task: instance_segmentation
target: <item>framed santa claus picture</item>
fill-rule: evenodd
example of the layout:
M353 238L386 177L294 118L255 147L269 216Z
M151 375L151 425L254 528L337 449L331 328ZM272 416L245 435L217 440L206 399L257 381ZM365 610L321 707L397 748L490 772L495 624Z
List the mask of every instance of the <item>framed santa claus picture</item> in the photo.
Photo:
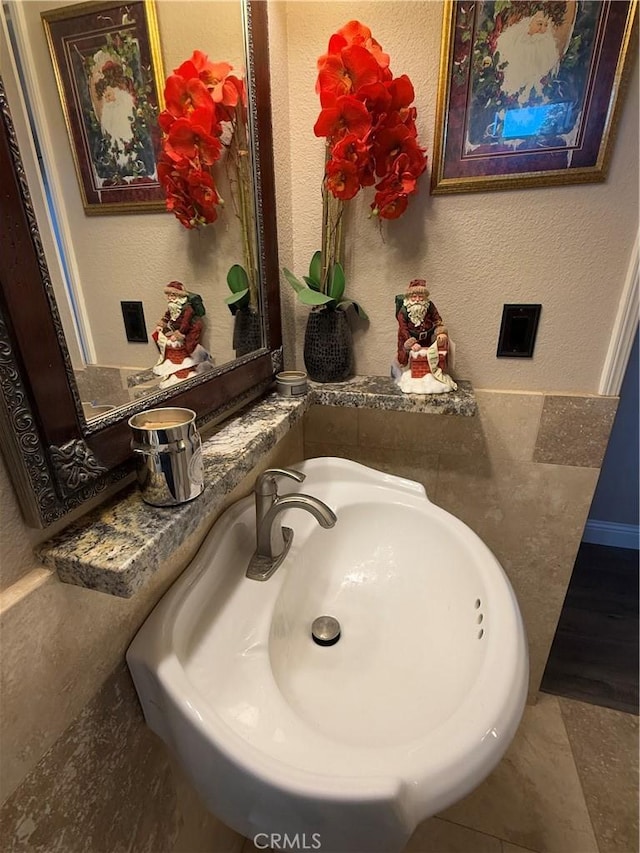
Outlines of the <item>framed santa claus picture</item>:
M431 191L435 194L593 182L605 180L616 123L637 40L637 0L557 0L553 2L449 0L445 6Z
M126 4L110 2L86 2L43 12L42 19L85 213L92 215L134 213L165 209L165 196L158 180L156 158L160 137L158 119L161 103L163 73L155 8L153 0L139 0Z

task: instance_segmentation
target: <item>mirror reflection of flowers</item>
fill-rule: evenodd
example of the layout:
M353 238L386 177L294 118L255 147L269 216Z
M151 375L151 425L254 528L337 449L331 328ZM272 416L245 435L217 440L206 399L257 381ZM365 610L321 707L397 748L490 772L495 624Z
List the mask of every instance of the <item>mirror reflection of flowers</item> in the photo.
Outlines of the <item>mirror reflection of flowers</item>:
M235 263L226 279L233 294L226 300L232 309L247 306L256 311L258 305L254 255L251 180L247 133L246 92L244 81L232 73L233 67L227 62L211 62L203 52L195 50L191 58L186 61L167 78L164 94L166 108L158 118L163 134L157 175L166 195L166 205L186 229L198 229L214 223L224 202L217 187L214 167L226 153L226 163L233 205L241 226L244 266Z
M417 190L418 179L426 169L427 157L417 138L415 98L413 85L407 75L394 76L389 66L390 60L367 26L357 21L351 21L331 36L326 54L319 57L316 90L320 98L321 110L314 128L315 136L326 138L326 158L323 185L323 241L320 265L316 258L305 285L285 269L285 274L304 304L342 307L345 275L340 264L343 206L365 187L375 187L370 215L379 219L397 219L406 211L409 199Z

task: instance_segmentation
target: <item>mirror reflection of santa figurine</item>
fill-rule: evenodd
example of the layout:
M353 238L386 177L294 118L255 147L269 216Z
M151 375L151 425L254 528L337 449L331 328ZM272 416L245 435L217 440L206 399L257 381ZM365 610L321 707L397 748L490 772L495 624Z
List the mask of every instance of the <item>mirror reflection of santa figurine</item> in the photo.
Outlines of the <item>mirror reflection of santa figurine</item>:
M154 374L163 377L159 387L166 388L180 381L211 369L214 365L211 357L200 343L204 326L202 318L205 314L205 308L200 295L187 291L181 282L172 281L163 289L167 299L167 309L152 334L154 340L159 350L159 358L153 369Z
M397 362L392 368L392 372L401 390L410 393L442 393L457 389L457 385L448 374L451 347L447 330L435 305L429 298L429 292L424 279L414 279L409 285L407 292L396 297L396 315L398 326Z

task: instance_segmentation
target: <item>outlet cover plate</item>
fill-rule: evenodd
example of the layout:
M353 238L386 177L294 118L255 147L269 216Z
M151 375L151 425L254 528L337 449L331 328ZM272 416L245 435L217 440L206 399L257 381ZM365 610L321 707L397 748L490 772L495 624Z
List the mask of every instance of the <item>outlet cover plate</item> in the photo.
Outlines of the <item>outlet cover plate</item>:
M500 358L531 358L533 354L541 310L541 304L504 304L496 356Z
M143 303L140 301L121 301L121 305L126 335L128 342L144 343L148 343L148 338L143 309Z

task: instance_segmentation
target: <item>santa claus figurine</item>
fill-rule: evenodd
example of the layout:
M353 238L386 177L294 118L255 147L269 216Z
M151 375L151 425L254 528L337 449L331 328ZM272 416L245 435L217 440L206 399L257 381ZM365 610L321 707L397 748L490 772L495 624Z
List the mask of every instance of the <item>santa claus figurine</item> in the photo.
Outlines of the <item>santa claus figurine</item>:
M430 301L426 282L421 279L414 279L410 284L405 294L396 297L396 304L398 327L397 365L394 372L401 390L410 393L440 393L456 390L457 386L448 374L450 345L448 333L434 303ZM399 368L408 366L407 370L403 371Z
M210 355L200 344L203 328L204 305L201 298L198 294L188 292L180 281L172 281L163 290L167 298L167 309L152 335L159 351L159 358L153 369L154 374L163 377L159 388L166 388L184 379L189 378L212 368L214 363Z

